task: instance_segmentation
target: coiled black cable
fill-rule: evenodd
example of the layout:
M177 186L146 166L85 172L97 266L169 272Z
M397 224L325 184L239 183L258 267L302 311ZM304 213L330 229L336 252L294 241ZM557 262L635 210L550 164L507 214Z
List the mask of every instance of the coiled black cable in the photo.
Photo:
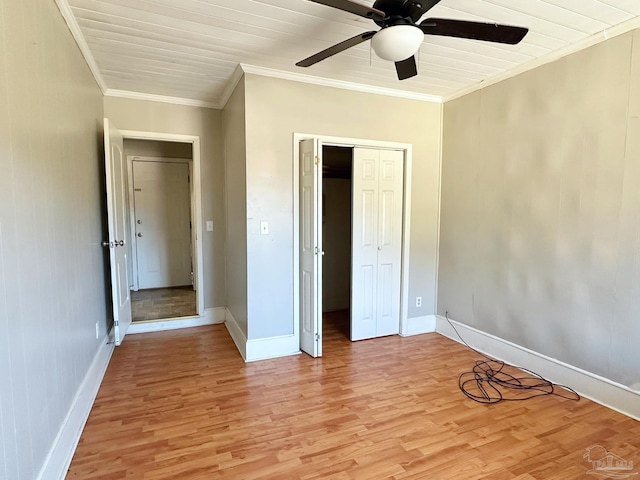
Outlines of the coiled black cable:
M463 344L486 359L476 361L472 371L462 373L458 379L459 388L466 397L477 402L489 404L505 401L522 401L541 396L551 395L571 400L578 401L581 397L576 391L567 386L553 383L540 375L525 368L515 366L488 356L471 347L462 337L445 312L445 318ZM520 376L519 372L525 372L530 375ZM562 390L568 392L563 394Z

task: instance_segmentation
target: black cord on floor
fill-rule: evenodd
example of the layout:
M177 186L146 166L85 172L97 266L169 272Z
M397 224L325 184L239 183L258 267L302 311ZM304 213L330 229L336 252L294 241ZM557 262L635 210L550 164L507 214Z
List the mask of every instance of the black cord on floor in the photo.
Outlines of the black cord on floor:
M540 396L551 395L575 401L580 400L580 395L568 386L556 384L548 380L536 373L525 368L513 366L503 361L497 360L471 347L462 337L445 312L445 318L463 344L487 360L477 360L471 372L462 373L459 377L458 381L460 389L465 396L479 403L497 403L501 401L523 401ZM530 376L521 376L520 372L526 372ZM567 393L562 392L564 389Z

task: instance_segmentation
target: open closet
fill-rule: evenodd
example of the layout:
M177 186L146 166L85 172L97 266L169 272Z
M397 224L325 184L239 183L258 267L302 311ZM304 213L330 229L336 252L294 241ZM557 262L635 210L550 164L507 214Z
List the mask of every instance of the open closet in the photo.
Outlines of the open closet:
M323 318L334 323L352 341L401 333L403 264L402 266L405 185L404 180L406 150L387 146L325 144L317 139L306 139L299 142L299 280L300 330L301 349L313 356L322 356L322 332Z

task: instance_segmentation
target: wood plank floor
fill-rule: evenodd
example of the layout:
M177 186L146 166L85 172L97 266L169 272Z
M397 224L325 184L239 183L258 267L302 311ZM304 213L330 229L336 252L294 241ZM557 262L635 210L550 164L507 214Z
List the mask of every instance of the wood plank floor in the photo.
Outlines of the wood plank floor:
M592 467L582 455L594 444L640 466L640 423L585 399L575 402L552 397L484 406L467 399L458 389L457 374L470 369L478 354L435 333L406 338L395 336L353 343L344 336L344 328L330 318L325 322L323 359L315 359L302 355L244 364L223 325L128 336L115 352L69 470L67 479L460 479L572 479L595 478L587 473Z

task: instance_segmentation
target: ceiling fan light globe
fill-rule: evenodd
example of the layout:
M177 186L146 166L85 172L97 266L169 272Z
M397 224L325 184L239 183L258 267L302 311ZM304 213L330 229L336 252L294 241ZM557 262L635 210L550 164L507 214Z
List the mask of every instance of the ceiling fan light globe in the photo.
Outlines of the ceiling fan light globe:
M424 39L424 34L420 28L410 25L395 25L383 29L376 33L371 40L372 47L377 56L385 60L396 62L404 60L414 55L419 49Z

